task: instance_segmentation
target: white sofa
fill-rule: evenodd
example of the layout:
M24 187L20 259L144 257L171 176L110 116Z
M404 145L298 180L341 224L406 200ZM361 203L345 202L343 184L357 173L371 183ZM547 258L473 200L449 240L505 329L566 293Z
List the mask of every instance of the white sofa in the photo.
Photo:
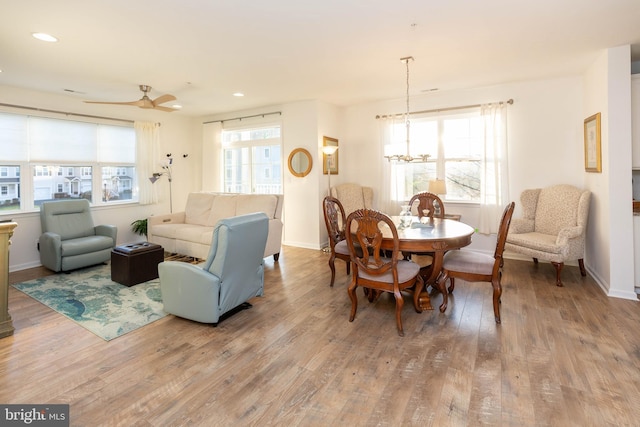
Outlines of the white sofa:
M269 230L264 255L265 257L273 255L274 261L278 260L281 247L283 226L282 218L283 200L283 195L218 193L212 192L195 192L189 194L184 212L148 217L147 241L161 245L168 252L206 259L211 245L213 231L214 227L219 220L240 215L257 212L263 212L269 217Z

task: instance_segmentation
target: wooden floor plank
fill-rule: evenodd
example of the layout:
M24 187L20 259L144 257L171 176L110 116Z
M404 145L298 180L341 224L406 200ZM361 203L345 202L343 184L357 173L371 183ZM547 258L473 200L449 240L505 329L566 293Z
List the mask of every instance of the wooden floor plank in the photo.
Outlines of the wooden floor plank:
M359 293L358 314L353 322L347 321L351 305L346 289L350 279L342 262L337 264L335 286L329 287L328 253L284 246L279 263L267 258L265 269L265 296L251 300L253 307L224 320L216 327L169 316L107 343L61 315L11 287L9 291L9 307L15 329L14 335L0 340L0 401L4 403L69 403L72 425L190 426L231 425L351 426L388 425L466 426L472 425L532 426L635 425L640 417L640 302L608 298L590 277L582 278L577 267L566 266L563 272L564 288L555 287L555 271L549 263L506 260L503 273L502 324L494 324L491 284L472 284L458 279L445 314L436 310L443 296L431 289L434 310L416 314L408 294L402 314L405 336L398 337L395 324L395 300L386 294L371 304ZM52 273L39 267L10 274L12 284Z

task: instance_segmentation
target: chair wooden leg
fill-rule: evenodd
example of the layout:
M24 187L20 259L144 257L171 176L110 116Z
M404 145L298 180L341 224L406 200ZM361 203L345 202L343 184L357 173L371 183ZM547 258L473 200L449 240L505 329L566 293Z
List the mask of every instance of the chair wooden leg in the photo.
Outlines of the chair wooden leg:
M335 254L332 253L331 257L330 257L328 262L331 272L331 279L330 286L333 287L335 279Z
M404 336L403 327L402 325L401 314L404 303L404 301L401 293L398 291L399 292L394 292L394 296L396 301L396 319L398 334L400 336Z
M579 262L579 266L581 274L581 276L586 277L586 271L584 265L584 261L581 257L578 261Z
M455 280L452 276L450 279L450 284L448 288L448 292L452 294L455 288Z
M561 287L563 287L563 285L560 277L562 268L563 268L564 264L565 263L560 263L552 262L552 265L555 267L556 271L556 286Z
M499 324L501 323L500 310L500 306L502 290L500 280L496 280L492 281L493 291L493 306L494 312L495 322Z
M356 292L357 288L357 284L355 275L354 275L350 284L347 291L350 299L351 299L352 305L349 320L350 323L354 320L357 309L357 297Z

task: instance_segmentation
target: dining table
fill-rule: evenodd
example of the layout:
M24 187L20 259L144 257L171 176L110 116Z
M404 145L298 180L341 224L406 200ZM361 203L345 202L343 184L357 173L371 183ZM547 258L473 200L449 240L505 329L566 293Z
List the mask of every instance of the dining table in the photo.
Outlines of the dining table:
M447 251L459 249L470 244L475 230L474 228L462 222L450 219L445 219L425 217L420 218L416 216L411 217L410 224L406 217L392 216L391 217L397 229L400 251L406 254L413 253L432 253L433 257L431 273L425 282L424 289L420 296L420 306L422 310L433 310L427 289L429 285L434 287L442 269L444 255ZM383 238L381 247L386 250L393 250L393 238L389 227L381 227ZM439 308L442 313L447 309L443 301Z

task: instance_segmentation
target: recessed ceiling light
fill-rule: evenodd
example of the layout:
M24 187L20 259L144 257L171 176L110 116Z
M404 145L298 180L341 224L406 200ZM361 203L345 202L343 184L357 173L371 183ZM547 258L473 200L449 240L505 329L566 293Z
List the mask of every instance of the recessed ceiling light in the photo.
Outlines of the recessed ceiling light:
M244 93L238 92L237 92L233 94L233 96L238 97L243 97L244 95Z
M177 109L181 109L182 107L183 106L178 104L174 104L173 103L172 108Z
M57 38L51 35L44 33L32 33L32 36L37 39L42 41L51 42L57 42L58 40Z

